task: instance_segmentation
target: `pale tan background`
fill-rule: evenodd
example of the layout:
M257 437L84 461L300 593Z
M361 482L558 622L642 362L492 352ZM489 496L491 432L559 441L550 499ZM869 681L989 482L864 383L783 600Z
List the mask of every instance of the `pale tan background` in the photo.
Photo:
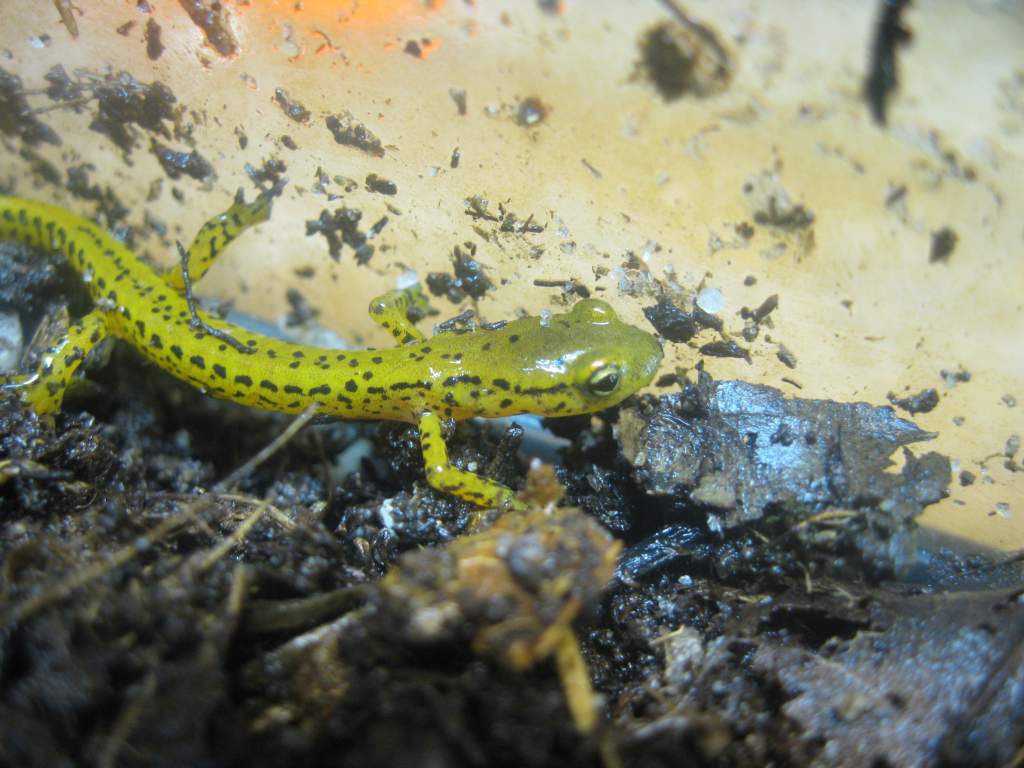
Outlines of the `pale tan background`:
M722 0L687 3L689 12L716 31L734 55L736 74L728 91L712 99L665 102L634 75L639 34L667 15L660 3L568 0L561 15L545 14L532 2L304 2L262 2L228 7L241 54L226 60L207 47L176 1L152 2L167 50L157 62L147 60L141 31L147 19L131 2L78 2L80 37L71 39L51 4L40 0L0 0L0 65L37 89L50 66L125 69L142 81L163 80L195 114L195 144L219 172L209 189L190 179L170 183L147 209L185 239L245 181L241 166L276 155L287 161L291 185L269 224L243 238L212 271L203 293L235 298L240 309L275 321L285 309L284 288L293 283L322 313L322 323L352 341L385 343L364 314L365 303L405 271L446 269L453 244L475 239L481 260L508 283L480 304L488 320L558 305L557 291L532 287L533 279L577 277L640 325L642 300L618 296L613 276L595 279L591 266L617 267L627 251L650 253L649 266L660 277L670 265L684 284L706 283L724 291L727 330L740 331L739 308L780 294L770 335L798 356L796 371L786 370L763 335L752 346L753 362L707 359L712 374L772 384L799 396L884 403L886 394L938 387L941 405L915 421L940 435L931 445L980 477L926 514L928 526L1009 550L1024 547L1024 473L1010 473L996 457L1011 435L1024 429L1024 4L990 0L918 0L906 15L915 39L899 56L902 81L885 131L870 122L859 93L877 4L863 0ZM323 239L305 237L305 223L327 205L309 191L317 167L360 180L373 171L398 183L394 199L357 191L343 202L363 208L366 226L396 206L369 268L329 261ZM61 167L86 159L97 166L93 181L114 186L141 226L150 182L164 175L144 147L132 154L130 167L107 139L87 130L88 116L59 111L45 114L65 143L40 152ZM741 189L748 177L777 166L788 194L815 213L814 246L760 228L748 245L735 236L734 225L751 217ZM462 200L478 193L546 226L544 233L485 242L474 233ZM322 124L325 114L350 110L386 143L381 160L335 144ZM17 192L90 210L52 186L31 183L13 142L4 138L0 177L20 177ZM953 227L960 240L948 264L927 263L932 230ZM279 85L314 113L308 127L290 122L271 99ZM515 106L533 95L551 109L541 125L524 129L513 121ZM972 381L947 389L938 372L963 365ZM436 45L424 60L402 52L406 41L427 38ZM693 365L695 351L674 345L665 367ZM448 88L467 90L469 114L459 118ZM885 208L886 193L905 184L905 208ZM145 252L168 259L165 245L151 237ZM128 38L113 31L130 18L138 22ZM292 270L311 265L315 280L298 280ZM240 125L251 142L240 152L234 131ZM447 166L456 145L463 156L457 171ZM297 152L279 145L282 133L296 139ZM529 246L543 246L543 257L531 260ZM185 193L183 205L169 194L172 186ZM584 158L602 173L599 179L582 164Z

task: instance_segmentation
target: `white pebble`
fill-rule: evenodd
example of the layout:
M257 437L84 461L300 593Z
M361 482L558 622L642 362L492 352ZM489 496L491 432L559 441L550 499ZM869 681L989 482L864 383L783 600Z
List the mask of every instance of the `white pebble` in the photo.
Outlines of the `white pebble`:
M698 294L696 300L696 305L705 312L712 314L716 314L722 310L725 305L724 297L721 291L716 288L703 288Z

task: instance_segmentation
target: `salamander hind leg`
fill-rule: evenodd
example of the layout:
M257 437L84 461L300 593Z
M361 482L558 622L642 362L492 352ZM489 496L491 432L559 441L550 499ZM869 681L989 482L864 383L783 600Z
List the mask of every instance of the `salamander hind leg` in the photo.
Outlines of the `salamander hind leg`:
M0 375L0 389L18 396L40 414L55 412L60 409L64 394L76 371L90 351L108 334L103 313L95 311L83 318L72 322L65 333L58 338L56 342L45 351L38 369L33 373L26 375Z
M369 314L374 321L389 331L399 344L425 340L425 335L415 327L414 323L423 317L431 310L426 296L418 283L406 288L393 290L375 298L369 304Z
M281 191L283 183L279 183L272 188L263 192L249 204L245 202L242 189L239 190L231 207L207 221L199 230L187 251L190 278L194 282L198 282L229 243L250 227L268 220L273 200ZM180 264L162 274L165 282L179 292L184 292L185 286L181 268Z
M427 481L434 489L455 495L480 507L497 507L503 505L516 509L527 509L526 505L515 498L513 491L497 482L468 471L457 468L450 463L442 432L441 421L437 415L428 411L421 415L419 427Z

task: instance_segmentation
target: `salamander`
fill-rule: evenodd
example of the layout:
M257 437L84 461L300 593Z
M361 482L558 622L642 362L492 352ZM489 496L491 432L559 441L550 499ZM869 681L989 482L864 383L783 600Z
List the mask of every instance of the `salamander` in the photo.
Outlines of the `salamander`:
M45 352L37 371L0 376L0 385L42 414L59 410L66 389L88 352L109 335L127 342L159 368L213 396L264 409L298 414L315 403L320 413L346 419L388 419L418 424L426 477L431 486L483 507L517 503L510 488L450 464L442 432L442 421L529 413L547 416L586 414L615 405L651 381L662 359L662 348L653 335L621 321L608 303L593 298L579 301L563 314L515 319L492 329L442 333L426 338L409 319L411 310L423 310L427 301L419 286L390 292L370 302L369 315L395 337L396 347L353 351L295 344L254 333L194 307L188 279L199 280L222 250L244 230L268 219L276 190L267 190L247 204L239 193L230 209L204 223L177 267L155 270L97 225L58 206L0 195L0 238L62 253L87 284L95 309L76 321Z

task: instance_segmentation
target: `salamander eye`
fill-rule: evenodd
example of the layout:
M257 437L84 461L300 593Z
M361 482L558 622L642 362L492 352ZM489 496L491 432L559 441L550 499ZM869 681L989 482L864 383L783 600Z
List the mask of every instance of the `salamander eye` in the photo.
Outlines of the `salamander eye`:
M614 365L606 365L593 373L587 382L587 386L590 392L597 396L605 396L609 395L615 391L619 385L621 377L618 367Z

